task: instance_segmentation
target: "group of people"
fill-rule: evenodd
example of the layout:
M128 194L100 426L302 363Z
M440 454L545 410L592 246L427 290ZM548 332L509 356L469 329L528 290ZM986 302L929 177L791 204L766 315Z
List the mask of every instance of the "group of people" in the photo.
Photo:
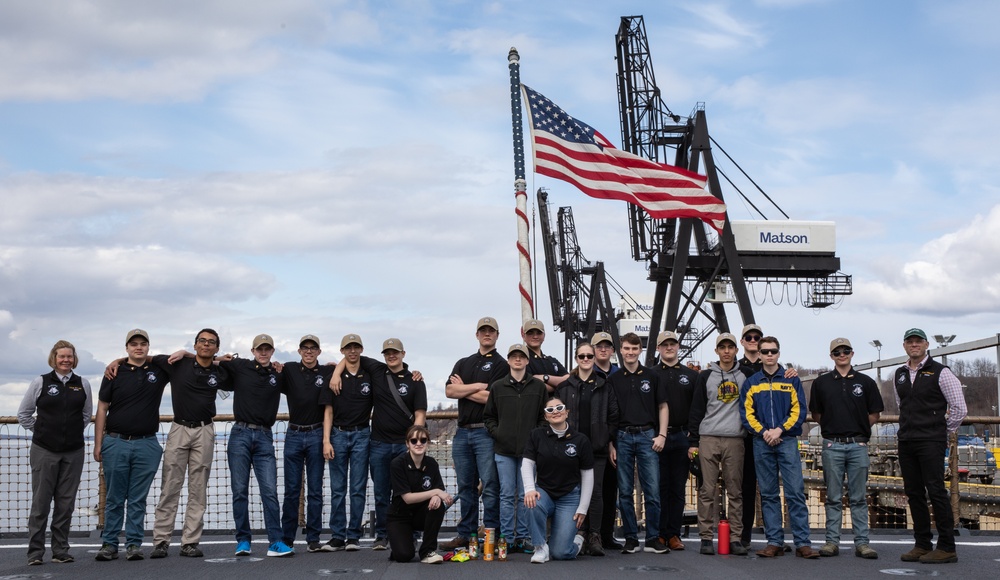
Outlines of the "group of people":
M617 349L621 366L612 363L616 348L611 334L600 332L576 348L573 372L541 349L546 332L540 320L525 321L505 358L497 350L499 324L489 316L476 322L477 352L458 361L446 383L446 397L458 400L458 427L451 446L458 486L455 499L445 488L437 462L427 454L426 389L419 372L409 371L400 339L383 342L383 362L362 356L363 342L356 333L343 336L339 364L319 365L320 338L308 334L299 341L299 362L273 363L274 340L264 333L253 340L253 360L219 355L219 335L209 328L196 334L193 353L149 356L149 335L139 328L126 333L126 357L110 364L99 391L93 458L103 464L108 494L100 561L117 558L121 529L125 528L126 560L141 559L146 497L162 456L162 493L156 508L151 558L167 557L182 485L187 475L189 493L179 555L198 557L215 436L214 417L217 390L233 391L235 422L227 442L238 556L252 553L248 506L250 468L258 480L271 557L291 555L299 520L299 500L305 475L307 551L358 550L368 477L372 478L375 498L374 549L389 549L392 561L442 562L437 550L453 551L476 541L481 501L484 527L497 530L514 552L530 553L532 562L605 555L608 550L662 552L685 549L680 537L691 462L700 465L697 511L701 554L713 555L717 512L728 520L733 534L728 552L747 555L759 486L766 545L755 553L762 558L785 554L779 475L791 524L796 556L812 559L839 555L845 477L857 557L878 558L868 541L867 444L884 405L877 384L853 368L851 341L839 337L829 344L834 369L814 380L807 410L821 427L826 488L826 541L818 551L812 548L797 439L807 415L806 396L795 370L780 365L780 342L751 323L738 337L725 331L714 339L718 359L699 372L679 363L680 336L668 330L655 337L659 361L648 368L639 362L643 342L634 332L623 335ZM957 562L951 513L941 469L947 444L967 413L959 382L947 367L929 357L926 333L913 328L903 335L908 362L895 371L894 392L900 408L899 458L914 525L915 546L901 559L930 563ZM32 504L29 520L29 564L42 564L46 524L52 504L52 561L71 562L67 533L84 460L84 431L92 412L90 384L73 371L78 361L73 345L61 340L50 351L51 372L31 382L17 416L31 432ZM284 445L284 502L278 503L273 428L281 394L286 395L290 417ZM160 399L168 381L172 386L174 420L162 450L157 440ZM437 545L444 514L457 498L461 510L455 538ZM331 476L330 540L321 544L324 463ZM646 534L641 548L633 494L636 471L643 494ZM933 506L939 544L933 547L928 498ZM613 536L617 508L621 516L624 545ZM722 482L728 506L716 506Z

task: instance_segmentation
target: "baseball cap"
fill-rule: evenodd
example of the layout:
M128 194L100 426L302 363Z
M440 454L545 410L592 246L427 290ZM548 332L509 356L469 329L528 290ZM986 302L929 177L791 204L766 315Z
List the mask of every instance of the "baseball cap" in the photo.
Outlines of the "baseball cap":
M499 331L498 325L495 319L491 317L484 317L479 319L476 328L477 331L485 326L493 329Z
M530 358L529 352L527 347L522 344L519 343L511 345L508 351L508 356L516 351L522 353L526 358Z
M307 334L302 337L299 342L299 346L308 341L312 341L319 347L321 342L317 336L311 334Z
M760 326L752 323L747 325L743 327L740 337L742 337L752 330L755 330L763 335L763 332Z
M139 336L143 337L148 343L149 339L147 332L144 330L136 328L131 330L127 333L126 338L125 344L128 344L134 337Z
M614 343L613 339L610 333L606 332L599 332L594 334L590 342L592 346L595 346L602 342L608 341L606 342Z
M734 346L738 345L738 341L735 335L728 333L720 333L717 337L715 343L717 348L723 341L730 341ZM754 325L749 325L756 327L759 331L759 328Z
M383 342L382 349L383 353L388 350L395 350L401 352L405 351L402 343L400 339L394 338L389 338Z
M668 340L673 340L679 343L679 337L676 332L664 330L659 333L657 337L657 346Z
M542 322L536 319L529 319L523 323L522 327L522 331L526 333L532 330L536 330L540 331L544 333L545 331L544 326Z
M255 350L262 345L266 344L270 346L274 347L274 342L271 336L267 334L258 334L254 339L251 347Z
M351 344L357 344L363 348L362 340L360 336L355 334L348 334L343 337L341 343L340 348L342 349L346 347Z
M911 328L904 333L904 340L905 340L913 336L917 336L923 339L923 340L927 340L927 336L925 332L921 329L917 328Z
M831 341L829 350L832 352L839 346L845 346L849 348L853 348L850 341L845 338L837 338Z

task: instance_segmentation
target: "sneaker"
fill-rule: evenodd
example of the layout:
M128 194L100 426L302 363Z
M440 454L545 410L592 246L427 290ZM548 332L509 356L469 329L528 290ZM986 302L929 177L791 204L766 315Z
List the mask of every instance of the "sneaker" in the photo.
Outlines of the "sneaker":
M544 563L549 561L549 549L547 544L543 544L533 551L531 559L530 558L531 563Z
M715 555L715 551L712 540L702 539L700 545L700 554L705 555Z
M422 558L421 558L420 562L426 564L441 564L444 560L442 556L436 552L430 552Z
M118 558L118 551L116 547L108 543L103 543L101 547L97 552L95 556L95 561L110 561Z
M52 562L57 563L71 563L75 562L74 557L68 553L56 555L52 555Z
M627 554L632 553L636 553L640 551L640 546L638 540L635 538L626 538L625 544L622 549L622 553Z
M282 541L278 541L270 545L266 555L269 557L285 557L294 555L294 550Z
M317 541L308 542L307 552L312 553L323 551L328 551L324 549L325 545Z
M921 557L929 553L932 550L919 547L914 547L914 548L900 556L900 559L905 562L915 562L919 561Z
M359 539L346 539L345 550L348 551L356 551L360 550Z
M444 551L453 551L461 547L468 547L469 539L461 536L457 536L451 540L447 542L440 543L439 548Z
M602 545L605 550L623 550L623 544L618 542L612 535L607 537L602 537Z
M180 556L186 557L199 558L204 556L203 552L198 547L196 543L183 544L180 550ZM250 554L250 549L249 542L244 542L246 545L247 554ZM238 552L237 555L241 555Z
M867 544L863 544L856 547L855 552L855 556L866 559L878 559L878 553L872 548Z
M235 556L247 556L251 554L252 550L251 545L249 541L240 541L237 546L235 552Z
M733 555L744 556L748 554L748 550L739 540L730 542L730 553Z
M388 549L388 540L385 538L376 538L372 546L372 550L381 551Z
M955 551L947 552L940 549L935 549L920 557L918 562L926 564L954 563L958 561L957 554Z
M515 540L514 544L510 551L513 553L533 554L534 548L530 541L522 538L518 538L520 539Z
M646 540L644 551L660 554L667 553L670 551L666 543L662 538L657 537L650 540Z
M156 544L150 554L150 559L155 559L164 558L168 556L168 544L166 541L162 541Z
M601 540L599 532L591 532L589 535L588 541L585 547L586 553L592 556L599 557L604 557L606 553Z
M825 557L833 557L839 555L839 546L837 542L827 541L819 550L820 556Z
M321 550L325 552L329 552L342 551L345 549L345 542L343 539L339 539L333 538L321 546Z
M584 539L582 535L576 534L574 537L573 542L575 546L575 552L574 556L579 556L582 550L584 543Z
M27 564L27 565L32 566L42 565L44 563L42 557L36 556L32 556L34 557L29 557Z
M140 546L136 545L129 545L126 549L126 560L130 561L134 561L143 560L145 556Z

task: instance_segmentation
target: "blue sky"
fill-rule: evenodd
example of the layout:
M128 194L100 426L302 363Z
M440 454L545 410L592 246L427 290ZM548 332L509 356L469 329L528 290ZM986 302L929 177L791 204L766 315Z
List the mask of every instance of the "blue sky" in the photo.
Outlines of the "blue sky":
M838 308L816 313L796 306L760 306L756 318L787 343L782 359L811 367L829 364L824 349L834 335L854 339L859 361L875 358L867 340L881 338L885 357L901 354L898 337L912 325L970 340L997 333L1000 251L996 150L1000 150L997 6L990 2L760 0L755 2L369 2L304 0L279 2L191 1L171 4L70 0L58 12L36 2L12 0L0 5L0 412L11 415L32 376L45 371L46 352L57 339L71 339L84 355L80 373L95 379L106 362L123 354L123 333L138 325L151 333L154 352L186 347L201 326L217 327L227 350L248 354L252 336L265 331L276 337L280 360L293 360L298 337L311 332L323 338L324 360L335 358L340 335L360 332L373 356L389 335L403 339L411 365L427 374L431 403L443 401L443 383L455 359L475 351L474 321L487 314L499 318L503 348L520 338L506 51L520 50L522 80L619 144L614 37L621 15L644 14L658 84L668 105L683 116L703 101L713 136L795 220L836 220L843 271L854 275L855 293ZM630 261L625 205L587 198L559 181L528 175L529 190L547 187L555 205L573 205L583 251L636 294L653 292L642 265ZM729 191L731 218L751 219L750 210ZM541 320L551 321L544 286L536 298ZM562 336L550 331L547 351L560 353Z

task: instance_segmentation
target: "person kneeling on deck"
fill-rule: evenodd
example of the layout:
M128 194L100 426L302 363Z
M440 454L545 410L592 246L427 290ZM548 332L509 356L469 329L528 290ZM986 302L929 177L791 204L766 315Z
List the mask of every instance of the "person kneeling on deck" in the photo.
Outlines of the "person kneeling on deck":
M439 564L444 558L435 552L438 534L446 511L454 502L453 497L446 491L436 460L426 454L429 437L429 431L423 425L412 425L406 433L406 452L395 457L391 462L390 471L392 498L388 511L387 530L391 560L399 562L410 562L414 555L414 531L423 531L423 536L419 551L420 562L428 564Z

